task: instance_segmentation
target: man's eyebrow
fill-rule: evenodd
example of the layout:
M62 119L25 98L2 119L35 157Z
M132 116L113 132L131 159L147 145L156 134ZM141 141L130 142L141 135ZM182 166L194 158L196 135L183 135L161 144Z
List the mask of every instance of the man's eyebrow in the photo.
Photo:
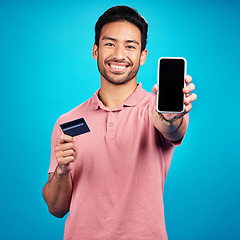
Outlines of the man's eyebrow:
M138 45L140 45L138 41L134 40L126 40L127 43L134 43Z
M107 40L116 41L114 42L118 41L114 38L110 37L103 37L102 40Z
M103 36L102 40L110 40L116 42L117 42L117 39L110 37L106 37L108 36L104 37ZM134 43L138 45L140 45L140 43L138 41L134 40L125 40L125 42L130 43Z

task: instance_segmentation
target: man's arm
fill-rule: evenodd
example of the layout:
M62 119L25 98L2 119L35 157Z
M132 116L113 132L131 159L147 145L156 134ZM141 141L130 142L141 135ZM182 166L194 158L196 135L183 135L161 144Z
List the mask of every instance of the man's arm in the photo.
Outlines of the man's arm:
M70 171L72 170L73 165L75 158L76 147L75 146L72 137L64 134L59 138L55 150L55 154L58 162L58 166L56 168L54 173L50 173L48 181L43 189L43 196L49 208L49 212L55 216L60 218L64 216L69 210L71 200L72 192L72 180Z
M184 101L185 105L185 110L183 113L179 114L167 113L169 114L160 114L156 111L154 112L152 117L152 121L155 127L161 132L163 136L173 142L175 142L181 140L184 136L186 132L187 127L187 123L185 118L184 117L185 114L189 112L192 108L192 104L191 103L197 99L197 95L191 92L195 89L195 84L191 83L192 79L191 76L187 75L185 80L186 84L186 86L183 90L186 96ZM154 85L153 89L152 89L155 94L157 93L158 87L157 85Z
M152 117L154 126L155 126L162 135L167 139L173 142L176 142L182 139L186 133L187 125L186 119L183 117L180 118L175 121L171 122L172 121L168 121L159 114L156 112L154 112Z

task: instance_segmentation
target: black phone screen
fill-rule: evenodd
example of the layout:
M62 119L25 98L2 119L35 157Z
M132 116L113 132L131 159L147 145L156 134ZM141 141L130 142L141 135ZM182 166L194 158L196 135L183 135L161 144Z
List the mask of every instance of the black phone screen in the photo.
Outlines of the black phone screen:
M185 65L186 63L184 59L176 59L162 58L161 60L160 58L159 69L159 73L158 100L158 111L163 112L182 112L184 108L184 94L182 90L184 88L185 76Z

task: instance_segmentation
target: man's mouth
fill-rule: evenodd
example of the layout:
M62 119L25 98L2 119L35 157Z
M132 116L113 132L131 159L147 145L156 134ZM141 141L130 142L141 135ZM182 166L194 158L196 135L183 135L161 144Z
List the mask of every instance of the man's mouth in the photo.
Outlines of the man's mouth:
M109 65L111 71L114 72L120 73L124 72L129 65L130 64L125 63L111 62L106 63Z

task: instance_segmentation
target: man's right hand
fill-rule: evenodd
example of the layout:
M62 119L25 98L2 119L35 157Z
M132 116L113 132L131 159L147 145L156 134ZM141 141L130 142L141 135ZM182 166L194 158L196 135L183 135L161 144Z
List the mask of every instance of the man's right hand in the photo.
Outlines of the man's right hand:
M76 147L74 143L73 137L72 137L68 135L62 134L57 142L55 150L55 155L57 159L58 163L57 172L58 175L65 175L69 173L72 169L73 168L73 164L76 158L76 151L77 153Z
M58 165L54 173L50 173L48 181L45 185L43 189L43 196L48 206L50 213L57 217L61 218L61 217L65 216L68 211L69 211L71 200L73 186L70 171L72 170L74 162L76 158L77 150L76 152L76 147L74 143L73 137L68 135L62 134L58 140L55 149L55 155L57 159Z

